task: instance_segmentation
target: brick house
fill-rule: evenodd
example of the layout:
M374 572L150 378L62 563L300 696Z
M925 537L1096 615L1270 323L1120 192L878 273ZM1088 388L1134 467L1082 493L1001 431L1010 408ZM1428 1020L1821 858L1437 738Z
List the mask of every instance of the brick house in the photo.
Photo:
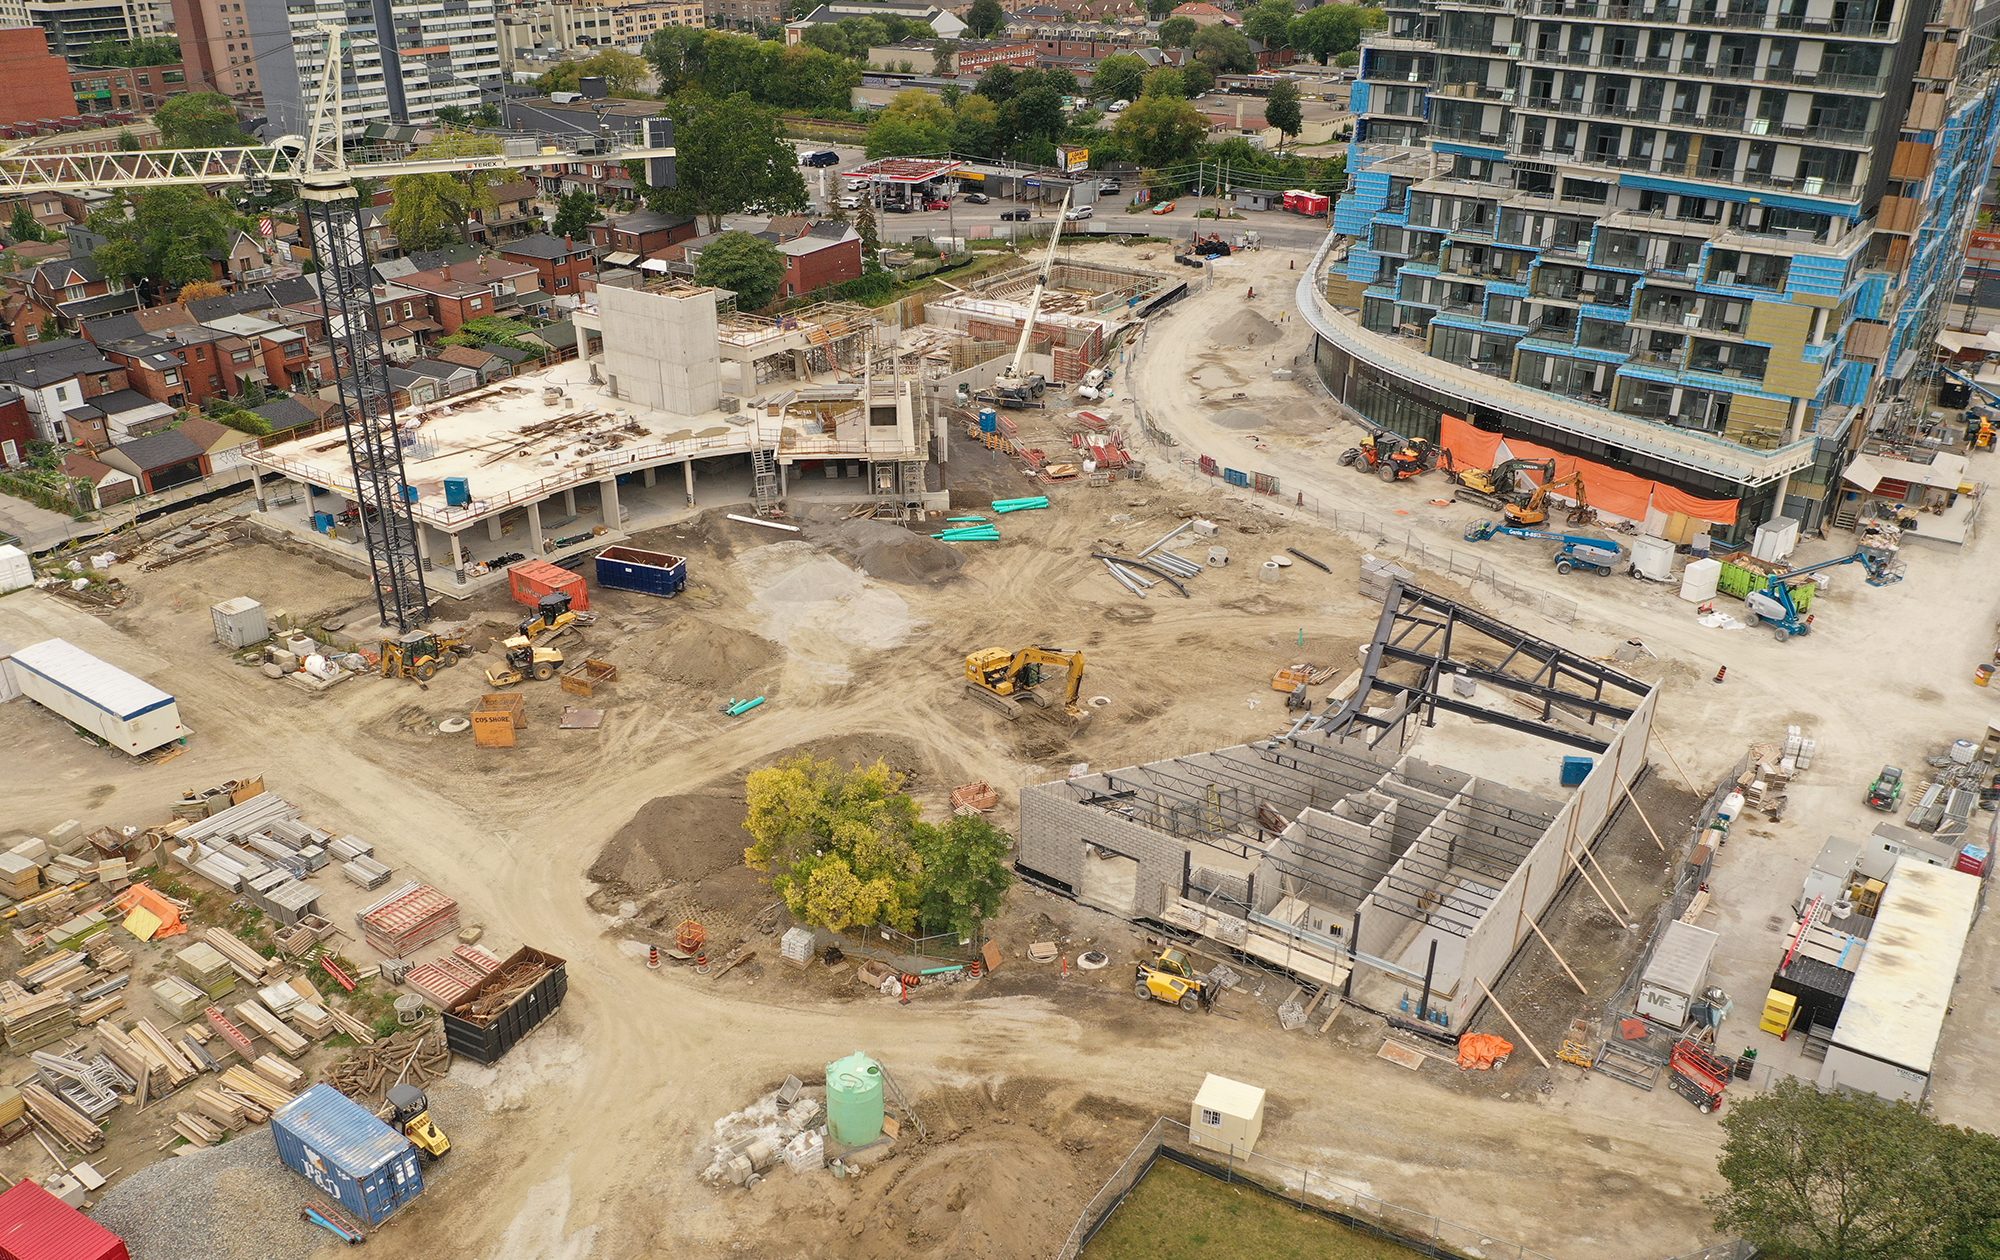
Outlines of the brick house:
M503 260L535 267L540 290L557 298L575 298L581 293L584 280L594 277L596 270L595 256L590 244L579 244L571 237L558 238L546 233L536 233L498 246L498 253Z
M143 333L103 346L105 356L126 369L132 388L150 398L175 407L202 406L211 399L239 393L245 380L261 378L264 370L245 339L236 335L196 325L154 333Z
M25 402L19 391L7 386L0 386L0 468L9 468L24 462L29 442L35 440L34 427Z
M101 395L128 388L128 375L123 367L109 360L95 345L77 338L63 338L0 351L0 382L13 386L24 400L38 440L61 443L74 441L65 415Z
M15 346L26 346L40 341L43 326L55 313L23 285L6 281L6 287L0 291L0 323Z
M475 209L472 213L472 235L474 239L493 243L527 235L538 230L544 223L534 204L539 185L530 179L497 184L491 189L495 202L495 210Z
M87 509L98 510L130 499L140 494L140 482L131 474L112 467L93 457L79 453L69 453L63 457L62 468L65 475L83 483L86 488Z
M125 284L105 277L93 260L86 257L64 259L39 265L28 275L28 288L52 310L66 303L125 290Z
M514 314L543 305L544 296L538 287L539 271L531 265L483 256L472 261L398 276L395 284L426 298L431 316L445 335L455 334L468 321L497 314Z
M101 456L103 464L137 478L145 493L154 493L204 478L210 474L208 455L198 443L179 429L170 429L113 446Z
M135 67L76 66L70 69L69 78L73 101L72 113L83 115L121 111L136 111L150 116L166 98L189 91L188 77L183 63Z
M860 236L851 226L822 222L796 238L778 243L777 248L785 261L786 269L779 296L788 298L813 293L829 286L860 278L863 268L863 250Z
M696 219L691 216L667 216L648 210L640 210L618 216L611 216L592 224L589 229L593 247L604 261L613 265L630 266L643 258L659 257L668 247L693 239L700 234Z

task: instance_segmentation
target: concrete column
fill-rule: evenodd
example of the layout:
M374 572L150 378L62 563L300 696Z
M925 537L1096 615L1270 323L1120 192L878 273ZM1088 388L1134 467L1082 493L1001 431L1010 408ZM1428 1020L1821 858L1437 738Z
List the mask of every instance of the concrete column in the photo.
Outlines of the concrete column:
M694 506L696 501L695 490L695 480L691 458L684 463L685 488L686 498L688 506Z
M657 467L646 467L641 474L643 488L652 489L656 482Z
M501 542L503 538L501 514L497 513L486 520L489 540L495 542Z
M268 511L268 502L262 477L253 473L252 482L253 492L258 512L262 513Z
M787 493L787 470L788 466L780 462L777 464L780 487L780 498L786 497Z
M544 541L539 500L527 504L526 510L531 546L530 556L537 559L546 555Z
M1787 473L1779 480L1769 519L1775 521L1783 517L1786 497L1792 473Z
M614 530L622 528L619 495L616 476L600 481L600 505L605 527Z
M452 564L455 581L462 586L466 582L465 565L461 534L457 532L453 532L448 535L450 541Z
M577 514L575 491L574 487L570 487L563 490L563 496L564 510L566 515L573 517Z
M413 522L415 526L413 538L421 567L425 569L429 568L430 547L428 540L429 526L420 521Z

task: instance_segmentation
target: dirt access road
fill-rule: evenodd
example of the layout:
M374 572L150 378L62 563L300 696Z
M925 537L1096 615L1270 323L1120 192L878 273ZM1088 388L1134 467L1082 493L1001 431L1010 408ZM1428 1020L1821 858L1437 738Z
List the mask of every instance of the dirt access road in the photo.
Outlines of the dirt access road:
M1635 1092L1586 1091L1583 1104L1538 1093L1452 1088L1370 1057L1379 1035L1357 1052L1286 1036L1254 1009L1205 1021L1133 1002L1115 967L1100 988L1002 976L962 998L912 1003L832 996L747 967L719 981L644 970L629 926L592 907L589 870L629 821L663 797L737 790L744 772L796 748L906 751L934 808L949 785L983 777L1006 791L1081 759L1107 765L1264 735L1281 719L1269 670L1294 658L1300 628L1318 658L1346 662L1376 613L1354 594L1352 543L1303 524L1276 538L1322 554L1338 576L1267 587L1247 562L1196 579L1193 599L1132 599L1084 554L1105 542L1136 548L1164 531L1181 503L1232 522L1224 540L1242 557L1267 546L1265 509L1204 485L1166 492L1122 485L1115 491L1061 490L1056 510L1009 519L1006 544L966 552L959 573L815 526L801 542L709 520L644 541L690 555L695 588L671 606L608 594L589 642L624 665L599 736L554 732L558 693L533 690L523 748L488 754L427 734L484 688L464 665L429 688L359 679L311 700L235 664L209 642L209 603L242 592L291 611L352 605L364 594L355 576L261 544L131 578L134 601L101 619L37 592L0 601L0 641L62 635L169 688L197 735L185 756L156 769L86 746L28 703L0 707L0 783L14 828L32 832L69 818L118 823L156 821L177 789L259 771L318 823L371 837L408 874L447 888L498 945L523 940L571 959L572 995L560 1017L494 1073L471 1073L503 1140L457 1151L450 1192L428 1196L370 1244L379 1255L508 1257L652 1257L667 1238L688 1254L1047 1256L1082 1203L1157 1114L1179 1115L1205 1071L1222 1069L1270 1086L1275 1102L1267 1149L1401 1203L1476 1225L1558 1256L1658 1255L1703 1241L1714 1128L1689 1109L1662 1114ZM806 1077L857 1046L881 1054L947 1140L856 1182L780 1177L748 1192L712 1190L695 1179L711 1123L793 1072ZM1114 701L1073 742L1030 718L1010 726L959 696L958 659L969 646L1031 642L1086 646L1093 658L1085 691ZM1078 926L1128 964L1139 945L1123 927L1098 920ZM975 494L1019 493L1015 477L963 461ZM1010 914L1072 920L1070 905L1023 891ZM719 700L756 690L772 702L740 722L716 715ZM903 581L862 581L845 561L859 558ZM471 611L490 630L512 615L498 602Z

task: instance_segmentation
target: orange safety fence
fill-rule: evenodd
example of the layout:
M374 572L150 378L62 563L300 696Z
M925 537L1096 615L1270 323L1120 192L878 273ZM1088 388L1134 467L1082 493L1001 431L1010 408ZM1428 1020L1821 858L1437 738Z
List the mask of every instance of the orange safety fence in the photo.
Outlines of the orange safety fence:
M1589 503L1602 511L1637 522L1645 521L1649 507L1669 516L1679 514L1716 524L1729 525L1737 521L1739 499L1704 499L1667 484L1597 462L1568 455L1518 437L1505 437L1480 430L1464 419L1446 413L1440 420L1440 443L1451 451L1456 465L1461 468L1493 468L1505 458L1555 461L1558 480L1581 473Z
M1461 1070L1485 1070L1503 1065L1516 1047L1507 1040L1494 1034L1464 1034L1458 1042L1458 1064Z

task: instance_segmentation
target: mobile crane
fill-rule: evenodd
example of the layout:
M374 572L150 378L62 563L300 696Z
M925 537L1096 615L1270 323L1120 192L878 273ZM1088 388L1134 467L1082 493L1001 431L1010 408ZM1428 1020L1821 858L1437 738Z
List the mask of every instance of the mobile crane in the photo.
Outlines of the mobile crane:
M1860 564L1865 570L1867 583L1872 586L1886 586L1902 580L1904 574L1879 551L1862 549L1841 557L1796 568L1789 571L1767 576L1763 591L1749 591L1744 600L1746 607L1773 630L1774 637L1782 643L1791 637L1810 633L1812 626L1809 619L1800 614L1787 584L1788 580L1848 564Z
M1566 575L1579 567L1602 576L1613 573L1613 566L1623 555L1622 547L1615 541L1501 524L1496 521L1486 521L1469 526L1464 535L1467 541L1478 542L1500 535L1556 542L1561 545L1553 560L1557 573Z
M982 400L997 402L1001 406L1017 409L1040 406L1047 383L1043 375L1026 371L1026 360L1039 312L1056 260L1058 246L1070 203L1070 194L1065 193L1060 212L1055 219L1048 248L1035 285L1012 359Z
M1010 721L1018 719L1023 701L1047 708L1051 703L1036 692L1044 667L1064 667L1067 671L1062 709L1073 719L1082 719L1089 714L1078 702L1085 664L1084 653L1048 647L1027 647L1011 653L1003 648L989 648L968 655L964 662L965 693L1000 711Z
M565 165L578 159L578 136L537 137L520 146L531 151L459 157L350 162L346 151L343 82L348 55L357 42L344 27L324 22L315 28L327 51L312 97L306 136L284 135L265 145L168 150L0 156L0 196L98 190L126 192L151 188L298 184L302 225L317 265L315 276L333 352L334 371L354 480L353 490L382 623L400 633L417 629L432 619L411 503L416 495L407 482L355 183L358 178L382 180L410 174L513 170ZM646 182L656 189L675 186L672 122L647 118L639 134L619 137L588 160L609 165L643 161Z

